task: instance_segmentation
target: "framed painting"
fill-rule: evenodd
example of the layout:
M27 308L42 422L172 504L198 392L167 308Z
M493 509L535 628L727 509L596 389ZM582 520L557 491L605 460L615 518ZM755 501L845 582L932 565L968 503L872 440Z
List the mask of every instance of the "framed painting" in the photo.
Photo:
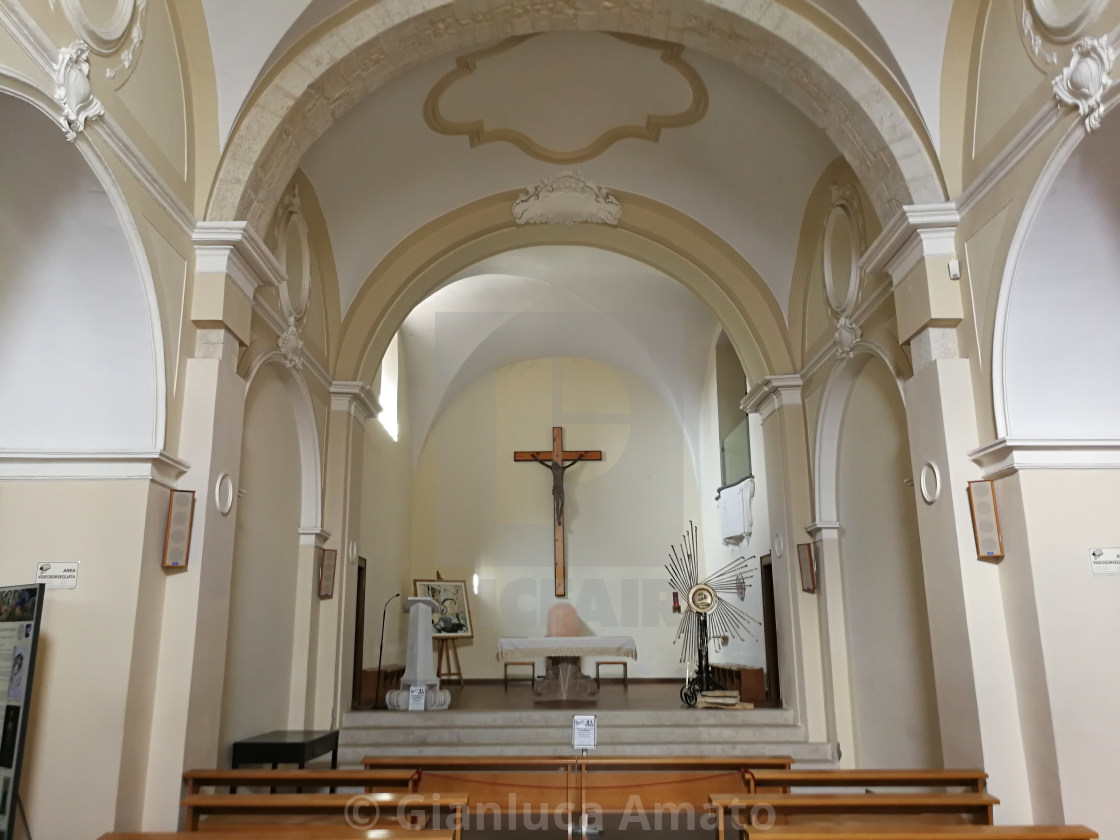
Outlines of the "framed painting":
M470 616L466 582L459 580L422 580L418 579L413 581L415 596L433 598L440 606L439 612L433 611L433 638L438 639L473 638L473 627Z
M813 545L809 543L797 544L797 551L802 591L809 593L816 593L817 587L816 570L813 555Z
M331 549L321 549L319 585L318 597L323 600L333 598L334 594L337 563L337 550Z

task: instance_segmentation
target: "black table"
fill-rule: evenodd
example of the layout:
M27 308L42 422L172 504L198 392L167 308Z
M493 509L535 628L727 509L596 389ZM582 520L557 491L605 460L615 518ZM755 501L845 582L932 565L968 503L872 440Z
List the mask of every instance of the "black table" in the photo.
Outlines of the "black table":
M234 742L232 746L231 767L235 769L246 764L270 764L274 770L281 764L297 764L301 770L312 759L331 752L331 769L337 769L339 730L276 730Z

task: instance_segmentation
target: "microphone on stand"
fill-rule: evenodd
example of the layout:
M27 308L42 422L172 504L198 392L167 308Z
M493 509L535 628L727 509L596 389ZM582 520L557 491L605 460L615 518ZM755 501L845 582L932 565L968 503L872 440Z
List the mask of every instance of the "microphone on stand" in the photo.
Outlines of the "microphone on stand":
M382 657L383 653L385 625L387 610L389 603L396 598L401 597L399 592L390 597L385 603L383 610L381 630L381 637L379 649L378 668L377 678L375 692L375 698L374 709L378 708L380 701L380 690Z

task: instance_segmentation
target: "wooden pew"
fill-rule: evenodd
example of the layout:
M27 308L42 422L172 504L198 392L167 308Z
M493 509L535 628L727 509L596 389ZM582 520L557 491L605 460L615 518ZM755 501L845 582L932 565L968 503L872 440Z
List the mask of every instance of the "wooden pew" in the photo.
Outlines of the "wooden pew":
M234 793L238 787L268 786L274 791L279 787L329 787L333 790L337 787L361 787L367 790L403 787L414 792L420 775L413 769L382 770L313 769L286 770L257 769L197 769L187 771L182 775L189 794L198 794L204 787L228 788L230 793Z
M992 809L1000 801L987 793L948 793L914 794L879 793L837 794L756 794L741 796L715 795L710 796L711 805L718 810L717 832L719 840L724 840L725 825L729 816L735 826L751 822L737 820L735 815L760 808L767 825L772 814L775 823L806 822L842 818L849 822L860 822L859 817L870 817L882 821L882 817L903 817L934 822L952 818L982 825L991 825L993 821Z
M960 787L970 792L982 793L986 791L987 773L978 769L919 769L905 770L861 769L857 770L841 769L807 770L791 769L786 770L758 769L744 772L744 784L750 793L773 790L789 793L791 787Z
M919 824L897 824L867 823L838 825L776 825L767 829L746 827L743 832L747 840L846 840L1094 840L1100 836L1093 830L1081 825L1011 826Z
M469 798L464 794L448 793L427 796L422 794L378 792L358 794L189 794L180 801L185 810L185 826L188 831L198 831L202 825L208 830L254 830L258 826L199 819L204 816L248 815L269 818L282 823L284 818L312 815L320 817L369 819L375 806L379 819L401 813L411 813L418 809L433 812L443 808L451 811L454 840L461 840L462 817ZM354 804L359 796L366 804L355 810ZM277 827L266 819L267 829L275 831Z
M269 825L269 836L279 834L286 840L455 840L455 832L450 829L416 829L396 827L356 829L340 825ZM98 840L188 840L199 837L198 833L190 832L124 833L114 832L102 835ZM206 840L246 840L247 834L245 830L236 831L217 830L205 832Z

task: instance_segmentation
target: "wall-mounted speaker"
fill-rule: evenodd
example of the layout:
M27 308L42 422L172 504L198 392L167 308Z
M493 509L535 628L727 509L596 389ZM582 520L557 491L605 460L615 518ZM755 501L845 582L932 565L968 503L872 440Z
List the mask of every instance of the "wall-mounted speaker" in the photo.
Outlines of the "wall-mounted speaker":
M973 524L976 548L978 559L987 560L1000 560L1004 555L993 482L989 480L968 482L968 492Z
M171 489L165 541L162 564L162 568L186 568L188 564L195 498L195 491Z

